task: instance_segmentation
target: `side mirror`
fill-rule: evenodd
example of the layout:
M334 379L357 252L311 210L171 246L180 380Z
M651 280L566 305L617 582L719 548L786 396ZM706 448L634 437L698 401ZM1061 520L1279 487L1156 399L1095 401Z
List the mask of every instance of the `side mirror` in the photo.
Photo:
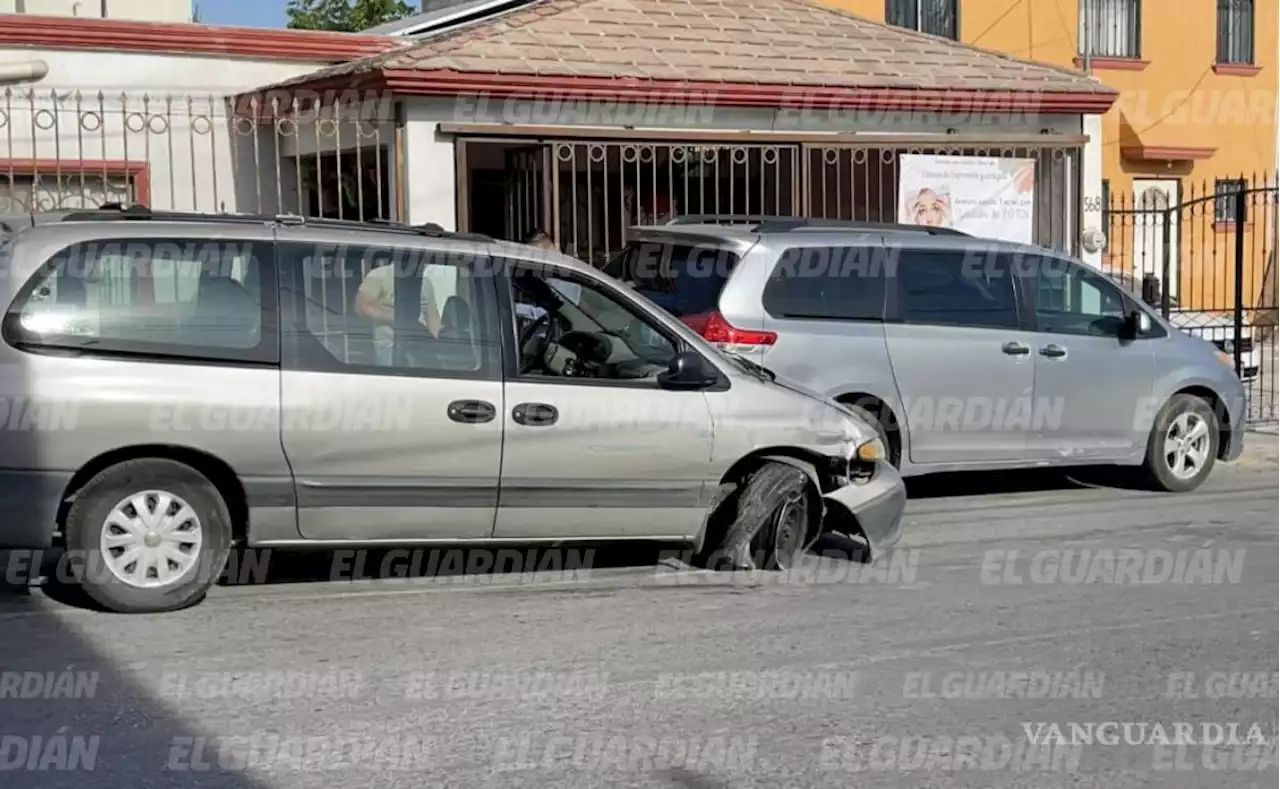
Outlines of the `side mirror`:
M714 381L714 377L708 369L705 361L700 355L692 351L682 351L672 358L667 371L658 375L658 383L665 388L676 389L700 389L710 385Z
M1126 322L1126 332L1130 338L1143 336L1151 332L1152 328L1152 321L1150 315L1142 309L1136 309L1129 313Z

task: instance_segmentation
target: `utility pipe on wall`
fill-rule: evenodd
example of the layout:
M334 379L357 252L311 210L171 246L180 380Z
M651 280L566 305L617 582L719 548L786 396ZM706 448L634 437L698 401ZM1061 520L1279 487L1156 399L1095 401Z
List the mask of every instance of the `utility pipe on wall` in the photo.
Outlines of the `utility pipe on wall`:
M47 76L49 70L47 62L40 60L5 64L0 64L0 85L12 85L30 82L38 82Z

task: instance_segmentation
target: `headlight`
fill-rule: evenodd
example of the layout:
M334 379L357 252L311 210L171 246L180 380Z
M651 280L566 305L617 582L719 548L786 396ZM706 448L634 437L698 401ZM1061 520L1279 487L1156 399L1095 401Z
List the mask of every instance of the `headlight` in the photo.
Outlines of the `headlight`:
M1234 357L1219 350L1215 350L1215 354L1218 360L1229 366L1234 367Z
M869 463L885 459L887 455L883 442L877 437L869 441L862 443L856 447L855 456L858 461Z

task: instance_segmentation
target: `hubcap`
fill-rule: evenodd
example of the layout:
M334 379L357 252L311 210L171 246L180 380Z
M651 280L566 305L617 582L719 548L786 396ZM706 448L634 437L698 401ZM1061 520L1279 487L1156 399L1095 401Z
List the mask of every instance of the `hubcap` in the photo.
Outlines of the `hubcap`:
M120 581L138 588L158 588L178 582L198 564L202 542L201 523L196 513L181 497L165 491L149 490L128 496L115 505L103 523L100 540L100 546L106 567Z
M1169 469L1179 479L1189 479L1197 475L1207 462L1211 443L1208 424L1201 416L1193 412L1185 412L1176 417L1167 432L1164 444L1164 456Z

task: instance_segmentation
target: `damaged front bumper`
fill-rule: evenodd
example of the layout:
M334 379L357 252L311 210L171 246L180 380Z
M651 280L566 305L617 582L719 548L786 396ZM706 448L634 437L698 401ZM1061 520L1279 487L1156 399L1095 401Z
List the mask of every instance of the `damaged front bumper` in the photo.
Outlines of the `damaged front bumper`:
M905 484L897 470L885 460L877 460L869 476L853 481L823 495L827 508L824 529L849 534L861 533L867 541L871 560L875 560L895 545L901 537L903 515L906 502Z

